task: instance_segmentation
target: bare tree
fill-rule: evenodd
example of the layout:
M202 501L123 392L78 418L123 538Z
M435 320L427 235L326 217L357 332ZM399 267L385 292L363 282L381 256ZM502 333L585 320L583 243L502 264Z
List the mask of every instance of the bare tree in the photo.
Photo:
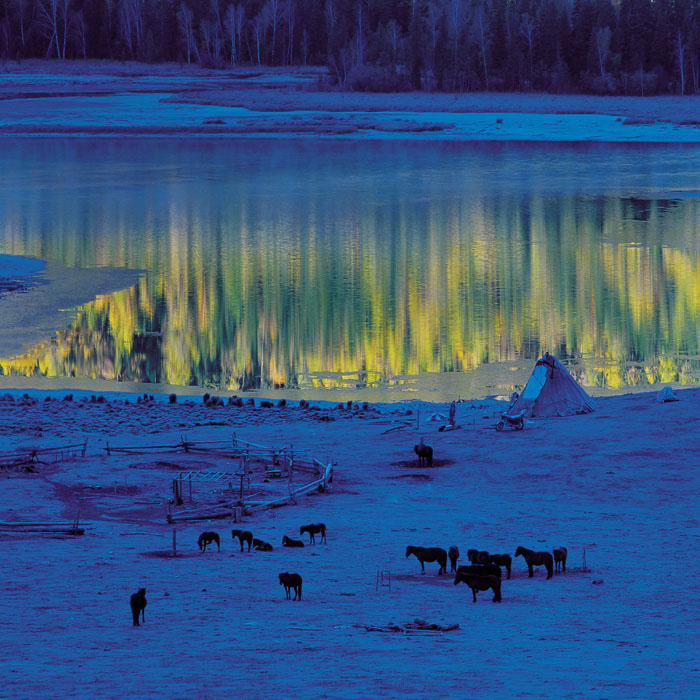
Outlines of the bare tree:
M193 53L199 58L196 40L194 35L193 18L192 12L183 1L177 14L178 21L178 25L185 41L187 50L187 60L188 66L191 62L191 58Z
M285 15L287 22L288 48L287 59L287 64L292 64L294 60L294 33L296 14L296 7L295 0L288 0L286 4Z
M534 71L533 60L534 43L536 32L536 21L526 11L521 17L519 30L520 34L526 41L528 45L529 65L531 79Z
M275 60L276 36L278 26L282 20L285 8L282 0L268 0L265 6L267 19L272 28L272 49L271 62L274 66Z
M677 32L676 40L674 46L679 67L681 86L681 95L685 94L685 56L686 46L682 39L680 27Z
M481 50L482 60L484 75L484 86L488 90L489 77L488 77L487 54L488 32L488 20L485 14L483 3L474 9L474 26L476 30Z
M19 24L20 39L22 55L24 55L26 46L25 27L29 6L29 0L13 0Z
M606 78L606 70L605 68L610 51L609 49L611 36L611 32L610 28L606 26L598 29L595 34L596 46L599 62L601 77L604 81Z
M37 0L37 28L41 35L49 40L46 53L47 58L51 56L54 45L55 46L57 58L61 58L61 54L58 35L60 30L59 5L59 0Z
M82 53L83 59L87 60L86 38L87 32L87 25L82 10L72 14L71 19L71 30Z
M392 66L396 64L397 55L398 53L400 32L399 31L399 26L395 19L392 18L387 24L386 31L390 49L391 51L391 58Z

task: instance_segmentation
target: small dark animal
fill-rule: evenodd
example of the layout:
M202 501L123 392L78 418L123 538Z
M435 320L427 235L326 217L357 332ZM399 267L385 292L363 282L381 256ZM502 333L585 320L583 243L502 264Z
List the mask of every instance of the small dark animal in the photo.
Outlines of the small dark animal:
M206 546L214 541L217 545L218 551L220 551L220 538L218 533L211 531L205 531L200 535L198 539L198 543L199 547L202 552L206 551Z
M555 566L555 573L566 572L567 547L560 547L553 550L553 558Z
M304 547L303 541L299 540L295 540L286 536L283 536L282 545L286 547Z
M477 565L485 565L491 563L491 555L486 551L481 551L474 549L469 549L467 552L467 557L472 564Z
M507 571L507 578L510 579L511 577L511 572L512 560L510 555L506 553L507 554L497 554L491 555L491 563L499 566L504 566Z
M238 529L232 529L232 539L238 538L240 543L241 551L242 553L243 551L244 542L247 542L248 546L248 551L249 553L253 542L253 537L252 532Z
M466 584L471 588L473 595L473 602L476 603L476 594L477 590L484 591L491 589L494 591L493 603L502 601L501 594L501 578L492 575L482 576L464 573L458 571L454 580L454 586L461 582Z
M302 579L300 575L296 573L290 573L286 572L284 573L279 573L279 581L281 585L284 585L286 595L286 599L290 599L291 589L294 589L294 600L301 599L302 587Z
M457 561L459 557L459 550L457 546L451 546L448 550L448 557L450 561L451 565L451 572L455 572L457 565Z
M130 597L130 605L132 614L133 624L135 626L139 626L139 614L141 614L142 620L145 624L145 609L147 602L145 595L147 589L143 588L140 588L137 593L132 594Z
M457 573L462 573L472 575L487 576L492 575L501 578L501 567L494 564L487 564L485 565L461 565L457 567Z
M419 467L432 467L433 455L433 449L431 446L425 445L422 438L419 444L414 446L414 452L418 455L419 463Z
M254 550L265 551L273 551L272 545L264 541L257 538L254 538L252 542L252 546Z
M535 552L521 546L518 546L515 553L515 557L522 555L527 563L529 573L529 577L533 577L533 566L537 566L544 565L547 570L547 580L553 577L553 556L547 551Z
M425 573L424 562L438 562L440 567L439 571L439 575L446 571L447 553L444 549L437 547L426 548L417 546L406 546L406 558L414 554L421 564L423 574Z
M319 533L321 534L321 538L320 542L322 543L326 542L326 527L324 523L318 523L316 524L312 524L301 526L299 531L301 536L305 532L309 533L310 540L310 544L315 542L315 534Z

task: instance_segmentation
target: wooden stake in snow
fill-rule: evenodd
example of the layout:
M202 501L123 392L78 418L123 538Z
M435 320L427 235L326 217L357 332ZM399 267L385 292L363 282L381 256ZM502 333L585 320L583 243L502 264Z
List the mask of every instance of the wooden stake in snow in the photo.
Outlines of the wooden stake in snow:
M172 556L175 557L177 556L176 551L176 528L173 528L172 537Z

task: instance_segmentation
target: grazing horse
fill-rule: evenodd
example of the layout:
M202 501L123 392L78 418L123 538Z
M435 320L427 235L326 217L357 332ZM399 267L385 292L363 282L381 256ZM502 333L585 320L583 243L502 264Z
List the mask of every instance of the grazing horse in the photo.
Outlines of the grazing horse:
M202 552L206 551L206 546L214 541L217 545L218 551L220 551L220 538L218 533L211 531L205 531L199 536L198 541L198 546Z
M423 574L425 573L424 562L438 562L440 567L439 571L439 575L446 571L447 553L444 549L437 547L426 548L417 546L407 546L405 555L407 559L411 554L415 555L421 564Z
M467 556L470 562L475 565L485 565L491 563L491 557L488 551L481 551L474 549L468 549Z
M301 526L299 531L301 536L305 532L309 533L310 540L310 544L315 543L315 534L319 533L321 534L321 538L320 542L322 543L326 542L326 527L324 523L318 523L316 524L312 524Z
M451 546L448 550L448 558L450 559L451 567L451 572L455 572L457 565L457 561L459 557L459 550L457 546Z
M510 555L506 553L507 554L497 554L491 555L491 563L499 566L504 566L507 571L507 578L510 579L511 577L511 572L512 560Z
M553 577L553 556L548 552L544 551L538 552L519 546L518 546L515 553L515 557L522 555L527 563L529 573L529 577L533 577L533 566L537 566L544 565L547 570L547 580Z
M414 452L418 455L419 461L419 467L427 466L428 467L432 467L433 455L433 447L424 444L423 438L421 438L420 443L414 446Z
M502 601L501 594L501 578L493 575L482 576L461 572L457 572L454 581L454 586L461 582L466 584L471 588L473 595L473 602L476 603L476 594L477 590L484 591L491 589L494 591L493 603Z
M284 585L286 595L286 599L290 599L291 588L294 588L294 600L297 600L297 594L299 600L301 600L302 586L302 579L300 575L296 573L290 573L287 572L283 573L279 573L279 581L281 585Z
M145 624L145 609L147 602L145 595L147 589L143 588L140 588L137 593L132 594L130 597L130 604L133 622L133 626L139 626L139 613L141 614L142 620Z
M282 545L286 547L304 547L303 541L290 538L285 535L282 540Z
M555 573L566 572L567 547L560 547L553 550L553 558L555 566Z
M248 546L248 552L250 552L253 540L252 532L238 529L232 529L232 539L238 538L240 543L241 551L242 553L243 551L244 542L247 542Z
M502 575L500 566L493 564L488 564L484 565L461 565L457 567L457 573L462 573L471 575L486 576L492 575L501 578Z
M252 547L254 550L265 551L273 551L272 545L258 538L254 538L252 542Z

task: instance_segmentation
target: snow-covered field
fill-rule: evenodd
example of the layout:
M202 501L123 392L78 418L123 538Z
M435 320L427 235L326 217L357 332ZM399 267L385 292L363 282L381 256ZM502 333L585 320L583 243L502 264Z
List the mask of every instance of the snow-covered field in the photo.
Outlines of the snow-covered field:
M698 389L686 389L676 403L657 404L654 393L603 398L598 412L585 416L531 421L522 432L493 430L500 405L490 400L457 404L458 431L442 432L425 416L448 409L443 405L382 405L369 412L288 408L206 408L201 403L169 405L163 395L152 405L123 404L123 395L107 395L107 404L53 401L0 401L0 450L88 440L87 457L40 467L35 475L1 471L0 521L71 521L78 513L88 532L76 538L0 533L5 575L0 583L5 612L0 627L5 650L0 663L7 698L376 698L692 698L700 677L697 660L700 587L693 572L698 544ZM177 525L178 558L169 557L173 528L164 517L178 455L105 456L104 445L175 444L184 433L192 441L229 438L234 431L241 440L288 447L337 462L333 489L245 519L242 526L275 546L274 552L240 552L226 520ZM539 551L568 546L568 570L547 580L541 567L530 580L522 558L514 559L512 580L503 579L501 604L482 592L473 605L470 590L429 563L423 576L416 558L404 558L406 545L460 547L462 564L470 547L513 554L519 544ZM298 537L300 524L326 522L328 542L291 550L279 546L283 535ZM288 570L304 577L302 602L286 601L277 574ZM404 626L416 619L460 629L443 632L368 631L366 627ZM148 590L145 625L132 627L128 596L142 586ZM422 436L435 450L435 466L419 469L412 448ZM200 553L195 540L204 529L221 533L221 552ZM377 587L377 572L391 574L391 587ZM231 472L226 460L212 466Z
M428 93L364 94L319 90L317 81L323 70L317 67L270 70L236 69L215 71L186 67L90 62L27 61L20 64L7 63L0 84L0 136L33 135L118 135L211 136L462 139L467 140L531 140L633 142L700 142L700 99L696 96L639 98L528 94L440 94Z

